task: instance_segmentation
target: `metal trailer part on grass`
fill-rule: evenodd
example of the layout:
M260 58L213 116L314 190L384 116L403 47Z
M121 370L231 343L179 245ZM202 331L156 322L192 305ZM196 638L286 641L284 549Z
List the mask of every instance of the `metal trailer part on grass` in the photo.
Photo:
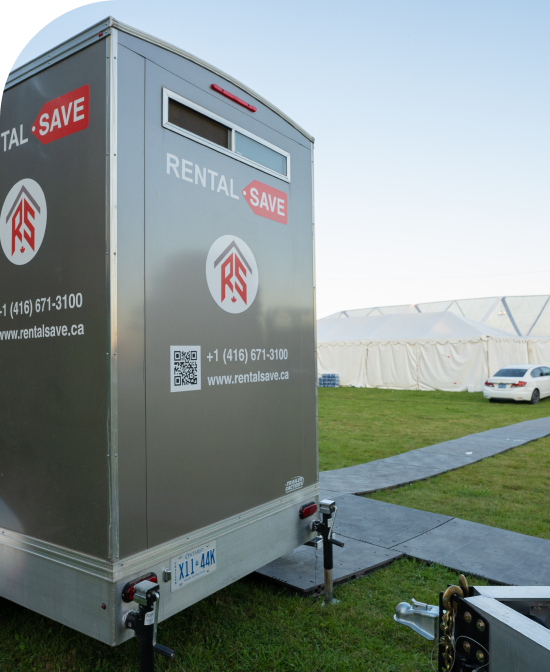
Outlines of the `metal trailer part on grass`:
M3 94L0 133L0 242L0 357L2 425L0 432L0 595L113 646L128 639L138 604L121 599L126 584L143 578L140 608L146 621L153 609L161 621L314 538L309 519L299 518L300 508L318 501L316 363L313 231L313 138L276 108L236 80L187 53L109 18L10 74Z
M446 610L441 602L439 606L423 604L413 600L413 605L403 602L396 606L395 621L410 628L428 640L438 639L438 653L432 654L432 665L441 672L465 672L470 669L486 672L545 672L550 669L550 587L534 586L475 586L469 588L465 596L455 595L452 629L448 648L445 640L446 612L453 613L452 609ZM454 587L448 587L449 595L455 594ZM439 661L437 668L434 663L437 657Z

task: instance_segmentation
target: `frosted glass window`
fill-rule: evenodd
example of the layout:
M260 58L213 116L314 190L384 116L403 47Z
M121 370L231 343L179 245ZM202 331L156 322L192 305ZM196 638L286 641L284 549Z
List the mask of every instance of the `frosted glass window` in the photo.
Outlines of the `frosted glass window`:
M243 134L235 130L235 153L270 169L282 175L287 175L287 161L285 156Z
M163 87L163 102L162 125L171 131L205 145L234 159L277 177L290 183L290 155L285 151L211 111Z

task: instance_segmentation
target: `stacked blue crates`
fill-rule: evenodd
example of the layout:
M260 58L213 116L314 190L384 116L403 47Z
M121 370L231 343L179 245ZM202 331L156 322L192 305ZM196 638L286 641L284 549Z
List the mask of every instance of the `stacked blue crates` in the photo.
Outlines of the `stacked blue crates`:
M318 380L318 387L339 387L339 374L321 374Z

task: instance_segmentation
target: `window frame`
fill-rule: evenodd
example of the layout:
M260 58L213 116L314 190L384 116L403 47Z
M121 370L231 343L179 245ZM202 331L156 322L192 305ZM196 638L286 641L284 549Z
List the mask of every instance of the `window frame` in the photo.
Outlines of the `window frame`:
M162 126L167 129L217 151L243 163L258 169L268 174L290 183L290 157L289 153L220 116L168 89L163 86L162 91ZM199 113L227 127L229 131L229 149L215 143L173 124L168 121L170 99L190 108ZM235 148L235 135L236 131L246 136L285 157L286 161L287 174L284 175L236 153Z

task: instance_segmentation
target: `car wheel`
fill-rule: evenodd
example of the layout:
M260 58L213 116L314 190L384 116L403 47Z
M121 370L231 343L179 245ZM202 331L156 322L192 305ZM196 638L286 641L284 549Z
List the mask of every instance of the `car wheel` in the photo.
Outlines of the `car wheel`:
M540 400L540 393L538 389L535 389L533 392L530 402L532 404L538 404Z

